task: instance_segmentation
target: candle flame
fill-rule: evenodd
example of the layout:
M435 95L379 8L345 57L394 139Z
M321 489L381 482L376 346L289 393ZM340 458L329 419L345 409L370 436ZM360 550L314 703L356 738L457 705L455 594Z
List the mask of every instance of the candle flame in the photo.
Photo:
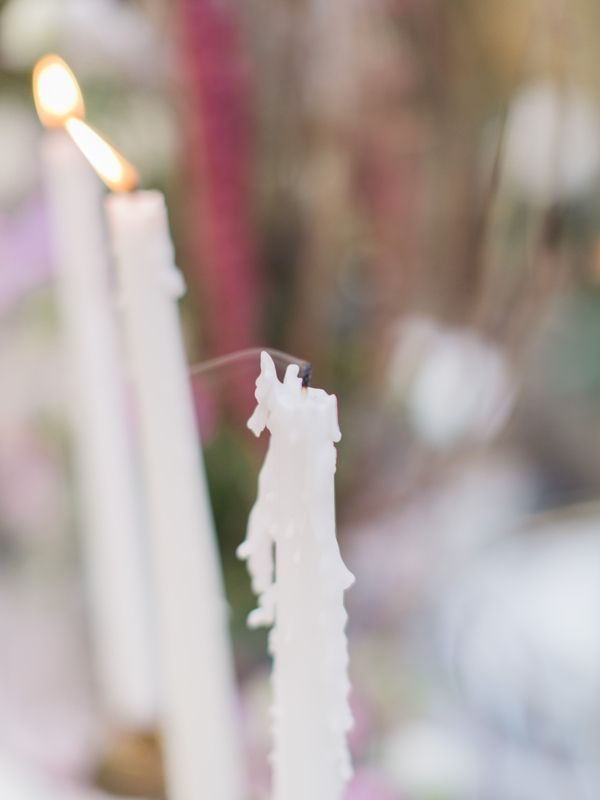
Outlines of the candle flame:
M66 129L75 143L107 186L115 192L125 192L130 191L136 187L139 180L137 171L121 154L98 133L81 119L73 117L66 120L65 125Z
M45 56L36 63L33 73L33 90L36 109L43 125L50 128L64 127L80 150L108 187L114 191L125 192L134 189L138 183L138 174L134 167L111 145L84 121L85 111L81 90L73 73L66 63L57 55L50 54Z
M59 56L51 54L44 57L38 61L34 68L33 75L33 92L37 112L44 126L49 127L61 127L69 117L80 118L84 116L84 104L81 92L75 76L68 66Z

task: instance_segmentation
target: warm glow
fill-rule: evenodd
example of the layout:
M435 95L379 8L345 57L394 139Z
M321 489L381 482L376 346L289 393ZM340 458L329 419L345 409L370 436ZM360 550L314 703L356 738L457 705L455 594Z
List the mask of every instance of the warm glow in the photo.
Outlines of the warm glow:
M117 192L125 192L134 189L138 183L138 175L134 167L113 147L94 130L81 119L71 118L65 122L65 127L75 143L108 187Z
M47 55L38 61L33 72L33 90L35 103L38 114L45 127L61 127L69 117L79 118L84 116L84 104L79 86L72 72L66 63L56 55Z
M43 124L47 127L65 127L75 143L108 187L114 191L129 191L137 186L138 178L136 170L123 156L88 125L83 121L84 113L84 105L80 88L74 75L66 63L57 55L48 55L39 60L33 71L33 90L37 112Z

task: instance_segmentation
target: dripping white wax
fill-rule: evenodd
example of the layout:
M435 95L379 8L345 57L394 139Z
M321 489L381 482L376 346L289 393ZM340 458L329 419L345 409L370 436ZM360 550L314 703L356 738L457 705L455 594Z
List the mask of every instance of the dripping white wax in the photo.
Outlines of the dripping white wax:
M259 605L249 618L250 626L271 626L270 649L273 659L273 800L340 800L352 771L346 737L352 723L349 706L348 651L345 630L347 617L342 596L355 579L343 563L336 538L334 488L336 461L335 443L340 440L336 398L319 389L303 388L296 364L288 367L283 383L279 381L272 358L263 351L261 358L261 373L256 382L257 407L247 425L258 437L266 426L271 435L267 455L260 474L257 500L250 514L247 536L237 552L247 563Z

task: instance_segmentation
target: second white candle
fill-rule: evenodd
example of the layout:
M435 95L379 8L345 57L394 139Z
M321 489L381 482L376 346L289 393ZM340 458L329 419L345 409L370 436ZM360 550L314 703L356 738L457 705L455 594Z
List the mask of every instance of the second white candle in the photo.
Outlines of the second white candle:
M226 609L211 514L176 302L184 292L183 280L175 265L163 194L154 191L110 195L107 199L107 213L116 262L126 343L137 410L158 606L164 737L169 798L173 800L241 800L241 781L234 704L234 678L227 630Z

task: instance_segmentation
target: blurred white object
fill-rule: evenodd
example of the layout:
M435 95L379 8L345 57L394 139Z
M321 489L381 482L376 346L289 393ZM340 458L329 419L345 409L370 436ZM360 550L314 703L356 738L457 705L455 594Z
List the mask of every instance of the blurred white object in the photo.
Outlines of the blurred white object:
M388 739L383 755L381 768L391 784L397 791L413 800L468 800L475 797L479 780L479 770L476 752L462 738L458 732L451 731L431 722L419 721L400 729Z
M28 68L42 55L57 48L61 19L61 9L64 4L61 0L8 0L0 15L0 48L2 60L7 67L17 70Z
M509 110L504 147L504 176L533 202L565 201L585 192L593 183L600 167L600 118L598 110L589 97L576 85L561 85L549 82L540 82L525 87L517 94Z
M162 75L161 62L164 51L162 45L164 38L151 25L149 16L141 10L143 4L125 3L118 0L62 0L65 7L65 23L67 28L64 34L65 52L72 53L71 59L80 76L95 75L110 75L120 80L124 74L135 75L144 79L147 84ZM147 69L149 62L153 64L152 70Z
M61 795L57 792L37 773L3 753L0 756L0 797L4 800L62 800Z
M500 350L480 337L473 330L449 330L430 335L430 346L423 354L407 397L409 417L415 430L429 445L441 449L449 448L459 443L487 441L495 435L506 421L513 405L515 389L506 359Z
M586 519L574 518L538 526L536 530L523 533L499 549L489 550L483 560L468 573L461 575L453 592L443 598L446 657L472 705L484 718L492 720L509 734L578 754L590 752L596 747L600 725L600 630L597 624L597 611L600 606L600 508Z
M423 315L411 315L397 323L393 329L392 336L394 341L388 366L388 383L393 394L402 395L408 390L410 383L426 355L442 336L442 330L439 324L431 318Z
M10 69L21 70L29 68L45 53L58 50L83 77L89 75L160 74L160 70L147 70L148 59L156 60L161 54L158 37L147 18L132 4L109 0L8 0L0 16L0 54L5 65Z
M9 210L25 197L33 185L36 175L36 162L32 156L38 136L39 127L30 104L27 105L15 97L5 95L0 101L0 210Z
M450 470L434 484L395 505L370 516L347 531L346 543L349 567L357 576L356 589L350 594L351 612L354 619L361 617L365 625L371 625L372 618L401 619L404 613L413 613L417 604L422 607L439 596L440 585L452 579L456 572L480 550L506 534L530 510L537 488L535 476L515 453L497 451L462 460L460 467Z

